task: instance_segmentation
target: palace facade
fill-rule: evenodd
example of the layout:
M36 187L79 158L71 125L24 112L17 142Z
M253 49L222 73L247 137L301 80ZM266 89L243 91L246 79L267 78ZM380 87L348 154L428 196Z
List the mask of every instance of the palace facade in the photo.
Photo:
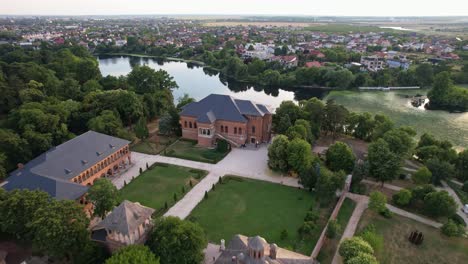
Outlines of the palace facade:
M271 139L271 134L272 114L267 106L247 100L236 99L227 95L211 94L200 101L191 103L184 107L180 114L180 122L182 129L182 137L188 139L197 140L200 146L210 147L214 146L219 139L223 139L229 142L233 146L238 147L244 144L252 143L253 144L267 142Z

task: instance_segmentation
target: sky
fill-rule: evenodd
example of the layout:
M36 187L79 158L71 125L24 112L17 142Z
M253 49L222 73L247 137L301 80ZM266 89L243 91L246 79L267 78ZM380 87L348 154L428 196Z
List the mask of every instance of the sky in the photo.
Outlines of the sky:
M294 15L339 16L468 16L468 0L357 0L251 0L118 0L0 0L0 14L7 15L117 15L140 14L219 14L226 15L243 14L252 15L256 14L265 15Z

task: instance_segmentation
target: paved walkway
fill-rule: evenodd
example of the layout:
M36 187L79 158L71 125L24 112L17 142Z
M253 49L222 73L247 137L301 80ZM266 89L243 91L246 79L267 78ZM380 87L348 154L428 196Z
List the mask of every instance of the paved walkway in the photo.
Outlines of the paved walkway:
M204 264L213 264L218 257L220 256L222 252L220 250L220 245L212 244L213 243L208 243L207 248L204 249L204 253L205 257L204 260Z
M441 182L443 187L443 190L446 190L449 194L449 195L453 197L453 198L457 204L457 213L465 222L468 225L468 215L462 211L462 210L464 206L462 202L459 198L457 194L455 192L446 182L442 180ZM465 228L468 232L468 226Z
M347 193L346 196L356 202L357 204L345 229L341 238L340 243L345 239L354 236L359 222L363 212L367 209L369 201L369 197L352 193ZM426 218L420 216L406 211L388 204L385 206L392 212L401 216L403 216L436 228L441 228L442 224ZM341 257L338 252L338 247L333 258L332 264L338 264L343 263Z
M355 234L358 224L363 213L368 206L368 199L366 196L358 195L351 193L347 193L346 196L356 202L356 206L350 218L341 238L340 243L345 239L351 237ZM338 252L338 248L337 248L331 264L338 264L342 263L342 259Z
M384 183L383 187L391 190L398 191L404 188L387 183ZM381 186L381 183L366 179L363 179L362 182L365 183L377 186Z
M132 152L132 161L134 165L124 173L118 177L112 180L119 190L124 186L124 182L129 183L132 179L139 176L139 169L146 170L146 163L150 166L156 162L166 163L181 166L205 170L209 172L207 176L193 188L180 200L172 207L168 211L165 215L177 216L182 219L186 218L190 213L203 198L206 191L210 191L213 184L217 183L220 177L227 175L233 175L260 180L272 182L294 187L301 187L296 178L288 177L272 172L267 165L267 145L263 144L255 149L246 149L234 148L223 160L216 164L211 164L158 155L152 155L135 152Z

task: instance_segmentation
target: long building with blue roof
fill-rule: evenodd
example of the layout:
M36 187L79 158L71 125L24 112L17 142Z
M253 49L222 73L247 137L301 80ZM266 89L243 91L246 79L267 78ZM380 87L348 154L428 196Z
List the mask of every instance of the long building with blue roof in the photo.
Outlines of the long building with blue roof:
M93 131L89 131L49 150L25 164L19 164L17 169L10 173L3 188L9 191L17 189L40 190L46 192L52 197L59 200L67 199L70 200L75 200L85 203L85 195L90 187L97 179L111 176L131 163L131 153L129 149L129 141L99 133Z

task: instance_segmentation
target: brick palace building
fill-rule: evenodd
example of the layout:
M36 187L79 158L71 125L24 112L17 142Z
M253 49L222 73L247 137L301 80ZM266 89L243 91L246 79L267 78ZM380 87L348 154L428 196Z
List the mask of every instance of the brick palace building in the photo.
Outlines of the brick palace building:
M92 206L86 202L85 196L88 189L97 179L113 175L131 163L131 153L129 149L129 141L99 133L92 131L87 132L51 149L32 160L25 165L19 164L18 168L9 175L3 187L8 191L15 189L41 190L46 192L53 197L59 200L66 199L71 200L75 200L85 205L85 209L88 213Z
M180 114L180 123L182 127L182 137L188 139L197 140L199 146L212 147L218 139L224 139L234 146L238 147L243 144L248 143L257 143L268 142L271 137L272 112L263 104L258 104L248 100L240 100L227 95L211 94L200 101L191 103L185 106Z

